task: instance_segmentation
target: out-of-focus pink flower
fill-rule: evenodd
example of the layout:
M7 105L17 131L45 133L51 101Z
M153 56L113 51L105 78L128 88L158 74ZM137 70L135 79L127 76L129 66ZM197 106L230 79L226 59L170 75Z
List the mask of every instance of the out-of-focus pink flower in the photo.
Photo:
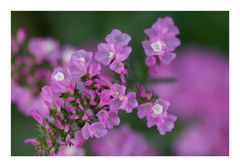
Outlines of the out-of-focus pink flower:
M149 83L148 87L153 89L156 93L162 97L172 102L171 109L179 116L179 122L183 122L186 127L176 140L176 143L174 149L176 154L181 155L228 155L229 139L229 80L229 69L228 60L220 53L215 50L205 49L197 47L191 47L179 53L179 58L167 67L161 67L161 74L155 74L154 79L172 77L176 79L176 83L166 84Z
M65 65L69 64L70 61L73 53L76 51L75 47L74 47L70 45L64 45L61 51L61 56L63 64Z
M126 125L124 125L120 127L121 128L111 130L106 136L100 139L95 140L91 142L90 148L93 153L97 155L106 156L134 156L153 155L158 155L160 151L158 150L154 150L147 142L143 135L139 134L140 133L135 132Z
M36 57L37 60L40 64L45 59L49 60L51 63L56 64L57 57L61 56L60 55L60 49L58 41L52 38L32 38L29 43L28 45L28 49L31 54Z
M84 156L85 154L85 150L83 148L79 148L74 146L63 146L59 148L59 153L58 151L57 156Z
M25 29L21 27L21 28L18 29L16 33L16 35L11 38L11 44L12 52L13 54L17 54L20 50L21 46L24 42L26 38L26 31Z
M40 92L43 85L50 83L51 77L52 68L62 63L60 55L60 48L57 40L50 38L35 38L37 37L31 38L28 44L27 52L25 52L25 48L20 48L22 47L26 37L26 33L25 29L21 28L17 31L16 35L13 39L13 43L15 43L18 50L18 52L12 51L13 58L12 59L12 90L11 94L12 102L16 104L19 109L19 111L23 113L28 116L31 115L31 111L34 110L42 116L47 118L48 112L47 108L44 103L39 97Z
M180 155L194 156L195 155L199 156L210 155L228 155L228 139L224 138L219 132L216 128L206 124L207 125L193 125L185 128L183 131L176 140L173 146L174 148L175 154Z
M21 43L22 45L26 38L26 30L25 29L21 27L21 28L18 29L16 36L16 41L19 42L17 43L21 45Z

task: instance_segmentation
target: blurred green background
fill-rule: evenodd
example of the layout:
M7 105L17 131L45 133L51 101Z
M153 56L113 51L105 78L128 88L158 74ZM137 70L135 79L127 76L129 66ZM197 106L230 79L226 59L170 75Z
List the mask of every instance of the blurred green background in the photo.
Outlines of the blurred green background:
M35 36L50 36L59 40L61 44L70 44L78 47L90 45L94 47L98 42L103 41L106 34L110 32L113 28L117 28L131 35L132 39L130 44L133 49L133 51L128 61L129 67L129 79L132 81L130 86L137 82L145 82L147 69L144 64L144 52L140 42L147 37L143 32L144 29L149 27L155 22L158 17L170 16L174 18L175 24L180 28L180 33L179 37L182 43L177 52L183 48L190 45L199 45L205 47L218 49L228 56L229 48L229 12L225 11L213 12L189 12L184 12L180 11L172 12L159 12L155 11L147 12L65 12L24 12L12 11L11 16L11 31L13 35L19 27L25 27L27 31L27 37L29 38ZM14 104L12 104L11 115L11 155L34 155L34 150L32 146L24 144L23 139L31 137L36 133L36 125L32 118L26 117L19 112ZM145 121L137 119L135 112L127 115L123 113L121 116L124 122L130 123L131 127L137 131L144 133L148 141L160 149L166 155L172 155L171 148L172 139L177 135L181 128L181 125L177 122L176 127L173 131L165 136L160 136L155 128L149 129L145 126Z

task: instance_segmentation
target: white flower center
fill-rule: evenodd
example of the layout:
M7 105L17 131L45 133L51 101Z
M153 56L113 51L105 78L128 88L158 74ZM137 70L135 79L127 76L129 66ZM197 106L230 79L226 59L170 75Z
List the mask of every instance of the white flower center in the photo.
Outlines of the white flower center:
M82 56L77 59L83 63L85 63L86 60L85 59L83 56Z
M152 43L151 44L151 48L152 48L154 52L158 52L162 51L163 47L163 43L162 45L161 41L157 41Z
M60 81L64 80L64 74L61 72L57 72L54 77L55 80Z
M112 51L108 52L108 56L110 60L111 59L114 57L114 53L115 52Z
M115 95L119 96L118 95L120 94L119 91L115 91Z
M153 109L154 114L158 115L162 113L163 111L163 107L159 104L155 104L152 109Z

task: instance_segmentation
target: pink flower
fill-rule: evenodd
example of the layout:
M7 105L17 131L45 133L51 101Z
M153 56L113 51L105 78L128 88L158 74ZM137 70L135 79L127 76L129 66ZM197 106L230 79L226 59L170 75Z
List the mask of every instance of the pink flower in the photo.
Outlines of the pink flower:
M71 81L72 77L71 73L74 73L71 71L70 73L70 69L66 68L56 67L58 68L55 68L51 76L52 83L51 84L51 88L53 92L58 93L63 93L67 91L68 89L68 87Z
M42 89L41 94L40 94L42 101L49 107L47 108L51 108L55 105L54 96L54 95L52 91L51 87L47 86L44 86Z
M128 45L129 41L130 43L131 38L128 34L124 33L123 34L120 30L116 29L113 29L111 33L107 35L105 39L107 43L111 43L115 45L124 46Z
M125 96L126 87L123 85L117 84L113 84L111 87L111 95L114 97L120 97Z
M126 109L124 111L128 113L131 113L133 109L137 107L138 105L138 103L136 97L136 93L134 92L130 92L127 94L128 102L124 109Z
M87 71L87 68L85 62L83 62L80 60L72 58L68 66L69 70L70 72L71 70L71 74L73 78L73 80L74 80L78 81L82 76L86 75Z
M110 90L106 89L104 90L103 90L98 94L100 98L99 107L103 107L101 106L108 104L110 99L111 94Z
M174 25L174 22L172 18L168 16L167 16L163 18L158 18L156 22L151 26L153 27L144 30L144 31L149 37L150 38L152 39L160 37L161 35L167 33L173 35L177 35L179 34L179 30L177 26Z
M120 124L120 118L118 117L118 113L113 111L107 112L108 111L101 109L103 110L101 110L95 115L98 117L99 121L103 123L108 129L112 129L115 126Z
M28 45L28 49L31 54L36 57L37 60L41 62L44 59L50 60L54 62L55 64L56 58L60 55L59 52L59 46L58 42L54 39L50 38L32 38L29 43Z
M23 28L19 28L16 35L16 40L19 45L23 44L24 40L25 42L26 36L26 30Z
M169 106L169 102L166 101L162 99L157 99L154 103L150 102L147 102L139 105L138 108L138 117L141 119L146 118L147 120L147 127L150 128L155 125L156 125L160 135L164 135L167 133L165 132L170 132L174 127L174 123L176 120L176 116L169 114L167 112Z
M101 69L101 65L98 63L94 63L90 64L88 71L88 72L91 78L92 77L96 75L100 74Z
M128 100L125 93L126 87L124 85L114 84L113 84L111 88L111 94L113 98L109 101L110 109L112 111L116 111L120 109L124 109L126 105Z
M11 42L12 52L13 54L17 54L19 51L21 47L21 46L25 40L26 36L26 30L23 28L19 28L17 31L16 36L12 37Z
M75 61L79 61L84 64L86 65L86 67L89 65L92 59L93 53L91 52L86 51L82 49L80 50L74 51L72 54L71 60Z
M87 140L90 136L91 137L95 136L97 138L105 136L107 134L107 130L105 128L104 124L100 122L96 122L90 125L90 124L86 122L82 129L81 130L81 134L82 132L83 139Z
M109 68L113 71L119 74L121 74L124 70L124 64L120 61L118 61L117 59L115 60L110 64Z
M178 29L174 24L173 20L169 17L166 17L162 19L160 18L155 22L151 28L145 29L145 33L149 36L149 40L146 40L142 42L146 56L151 56L156 57L164 64L169 64L174 58L175 60L176 54L172 52L180 45L180 40L175 36L179 34L179 30ZM146 62L147 66L151 66L158 62L155 61L151 62L147 61Z
M120 30L114 29L111 33L106 36L105 41L108 43L102 43L98 45L96 54L95 55L95 60L99 62L106 66L107 65L108 65L115 59L119 61L123 61L127 59L132 50L131 49L129 46L127 46L131 39L131 37L127 34L121 32Z
M102 43L98 45L97 48L97 52L96 52L94 57L96 61L100 62L101 63L106 66L107 65L109 65L114 58L115 54L114 45L112 44L108 44Z
M72 55L76 49L72 46L70 45L64 45L61 51L61 55L63 64L66 65L70 62Z

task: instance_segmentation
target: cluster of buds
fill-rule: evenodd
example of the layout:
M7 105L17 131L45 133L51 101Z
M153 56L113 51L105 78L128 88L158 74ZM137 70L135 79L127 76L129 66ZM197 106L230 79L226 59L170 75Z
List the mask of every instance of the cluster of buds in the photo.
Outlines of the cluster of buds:
M129 35L115 28L111 33L106 36L105 43L100 43L97 47L96 54L82 49L73 52L69 63L63 67L56 67L51 75L49 84L43 87L41 93L41 99L47 107L49 112L47 117L41 117L36 111L32 111L32 116L40 125L39 132L39 136L34 139L26 139L24 143L30 143L36 146L39 155L57 155L62 148L71 147L79 147L87 140L93 137L98 138L105 136L109 130L120 124L119 112L123 112L130 113L137 109L138 118L147 118L147 126L150 127L156 125L161 136L173 129L176 117L167 113L169 103L161 99L152 97L152 92L147 92L141 83L137 85L137 92L134 90L127 90L127 81L124 77L129 73L125 66L125 62L132 50L128 45L131 39ZM109 69L108 73L103 72L102 68ZM115 73L117 77L112 77L111 72Z

